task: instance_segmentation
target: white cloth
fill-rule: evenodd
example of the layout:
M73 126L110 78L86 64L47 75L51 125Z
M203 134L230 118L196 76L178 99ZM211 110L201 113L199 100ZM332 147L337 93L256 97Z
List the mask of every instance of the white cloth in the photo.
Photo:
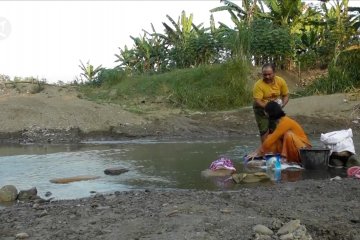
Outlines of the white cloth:
M281 107L283 103L282 100L282 99L279 98L274 101L277 102Z
M281 163L281 170L285 170L290 168L299 169L303 169L300 165L296 164ZM265 166L261 166L261 169L266 169L269 167ZM274 168L269 168L272 169Z
M355 154L355 150L352 138L353 137L352 130L353 129L346 129L348 130L344 130L329 132L330 133L321 134L320 140L325 146L331 150L331 154L333 152L340 152L347 151L352 153Z

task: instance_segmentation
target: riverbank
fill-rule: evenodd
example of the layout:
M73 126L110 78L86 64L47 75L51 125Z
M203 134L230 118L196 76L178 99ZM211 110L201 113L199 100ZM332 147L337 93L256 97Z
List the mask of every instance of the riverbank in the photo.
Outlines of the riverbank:
M30 239L279 239L274 235L268 238L256 238L252 227L258 224L262 224L276 231L282 224L294 220L299 220L313 239L320 240L354 240L359 239L360 209L359 201L360 195L359 180L353 179L343 179L338 181L322 180L306 180L294 183L290 182L268 186L254 188L248 185L236 192L180 191L154 191L150 190L126 192L118 192L108 195L97 194L92 197L84 199L57 201L40 204L29 203L17 204L11 207L1 210L0 233L0 238L6 240L14 239L15 235L19 233L27 233Z
M259 187L248 185L236 192L215 192L186 190L174 191L146 190L142 191L118 192L108 195L97 194L93 197L82 199L57 201L46 203L17 203L10 207L0 210L0 239L11 240L16 234L27 233L29 239L280 239L275 234L267 238L256 237L252 228L258 224L263 224L276 232L283 223L298 219L313 239L359 240L360 208L359 200L360 195L359 180L347 179L332 181L325 179L282 183ZM0 118L0 135L2 143L72 143L88 140L112 140L140 138L182 138L241 137L258 134L251 107L231 111L213 112L202 112L171 108L163 101L149 102L142 100L130 102L125 102L121 105L91 102L86 100L72 87L47 86L41 92L34 94L25 91L15 92L11 89L4 89L0 98L0 107L2 111ZM351 127L355 135L360 134L358 108L360 102L355 95L337 94L328 96L315 96L295 99L291 99L285 110L287 114L300 122L307 133L317 136L321 133Z
M241 137L245 135L254 135L258 133L251 107L228 111L214 112L203 112L169 107L169 103L162 99L156 101L134 100L118 104L96 103L83 99L81 94L74 87L66 86L55 86L45 85L45 89L38 93L33 94L26 91L26 87L20 91L6 88L2 89L0 96L0 107L2 111L0 118L0 141L4 143L73 143L88 140L114 140L134 138L194 138L225 137L230 136ZM307 133L314 134L351 127L355 133L360 129L359 124L360 113L359 108L360 102L356 95L342 94L315 96L291 99L285 110L288 115L298 120L302 125Z

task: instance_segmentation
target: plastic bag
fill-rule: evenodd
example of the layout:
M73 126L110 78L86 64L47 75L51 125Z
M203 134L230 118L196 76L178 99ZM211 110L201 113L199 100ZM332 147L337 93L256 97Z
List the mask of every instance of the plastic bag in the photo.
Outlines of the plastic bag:
M320 141L325 144L325 146L331 150L331 152L340 152L347 151L352 153L355 154L355 150L352 138L353 134L352 133L352 129L346 129L348 130L344 130L329 132L330 133L321 134Z

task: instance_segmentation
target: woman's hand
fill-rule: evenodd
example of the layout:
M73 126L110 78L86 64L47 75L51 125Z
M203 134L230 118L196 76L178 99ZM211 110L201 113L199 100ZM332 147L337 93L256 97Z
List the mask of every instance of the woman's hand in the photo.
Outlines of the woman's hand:
M255 151L250 153L246 156L247 160L247 161L251 161L252 160L256 157L260 156L259 155L258 151L257 150Z

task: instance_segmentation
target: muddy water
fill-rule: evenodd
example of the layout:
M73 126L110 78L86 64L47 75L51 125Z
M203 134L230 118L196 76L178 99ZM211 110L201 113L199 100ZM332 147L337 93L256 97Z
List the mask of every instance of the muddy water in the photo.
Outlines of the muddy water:
M236 185L229 181L224 181L224 178L206 178L201 176L201 171L209 167L212 161L223 155L232 159L237 169L241 171L242 167L243 156L256 147L259 141L257 137L243 139L232 139L205 141L159 141L145 140L109 142L89 142L76 145L9 145L0 147L0 186L8 184L14 185L19 189L26 189L36 186L40 196L44 197L45 193L49 191L57 199L70 199L90 196L92 192L103 192L122 191L132 189L151 189L158 188L214 190L225 189L232 190L246 186L240 184ZM299 171L283 171L282 176L282 181L296 181L306 178L328 178L342 173ZM50 183L49 179L77 176L79 175L93 175L101 177L95 180L84 181L67 184L56 184ZM116 176L108 176L102 172L109 167L123 167L129 169L129 172Z

